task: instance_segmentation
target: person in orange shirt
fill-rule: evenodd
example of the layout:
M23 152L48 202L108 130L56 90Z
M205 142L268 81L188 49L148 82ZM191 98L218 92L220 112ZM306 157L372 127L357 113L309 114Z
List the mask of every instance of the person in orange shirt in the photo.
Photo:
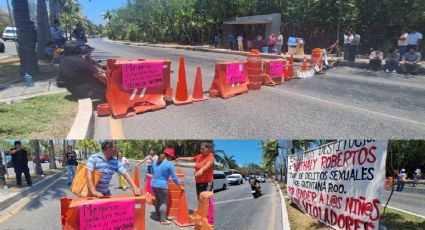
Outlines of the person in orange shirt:
M201 153L193 157L181 157L176 159L176 161L188 161L195 162L195 174L196 188L198 199L201 192L208 191L212 191L213 187L213 181L214 161L213 144L208 142L203 142L205 143L201 143Z

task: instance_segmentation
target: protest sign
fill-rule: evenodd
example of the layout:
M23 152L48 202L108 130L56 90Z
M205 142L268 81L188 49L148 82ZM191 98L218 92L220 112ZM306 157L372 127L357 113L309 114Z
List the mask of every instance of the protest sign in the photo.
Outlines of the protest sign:
M334 142L300 154L288 156L288 175L287 191L293 202L305 213L336 229L378 229L380 214L380 207L382 203L383 186L385 181L385 170L386 154L388 141L362 140L344 140Z
M132 89L148 88L153 87L161 86L163 82L163 61L157 62L135 62L125 63L121 65L122 73L122 82L123 88L127 90Z
M79 207L80 230L92 230L96 229L113 230L118 229L123 230L127 230L134 229L134 224L135 200L125 200L123 201L101 202L96 203L82 204Z
M270 69L269 74L271 78L281 78L283 73L284 65L285 64L281 61L271 61L269 65L270 65Z
M243 64L236 63L226 64L226 76L227 84L236 84L245 82L246 75L245 71L244 66Z

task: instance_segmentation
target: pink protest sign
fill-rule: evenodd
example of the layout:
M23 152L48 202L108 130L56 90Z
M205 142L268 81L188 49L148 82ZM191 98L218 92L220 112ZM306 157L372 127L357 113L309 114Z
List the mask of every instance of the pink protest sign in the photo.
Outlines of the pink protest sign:
M231 64L227 64L226 67L226 75L227 83L230 84L234 84L241 83L245 82L245 77L246 79L244 66L243 64L233 63Z
M102 202L86 204L82 204L79 206L79 210L80 230L93 230L97 229L112 230L118 229L123 230L127 230L134 229L134 224L135 200L126 200L124 201Z
M278 78L282 77L284 65L284 63L279 61L273 61L271 62L270 63L269 74L271 78Z
M123 88L128 90L130 89L134 89L147 88L161 86L163 82L163 62L128 62L130 63L125 63L121 65L122 73L122 82Z

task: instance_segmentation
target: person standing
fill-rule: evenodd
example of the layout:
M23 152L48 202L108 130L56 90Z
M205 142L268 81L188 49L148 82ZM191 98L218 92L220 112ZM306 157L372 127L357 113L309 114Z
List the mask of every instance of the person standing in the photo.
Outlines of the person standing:
M256 44L256 48L261 51L262 48L263 38L260 33L258 33L257 38Z
M86 176L88 184L88 188L91 195L99 198L105 196L110 196L111 194L109 187L110 182L114 173L116 172L120 175L122 175L131 186L135 195L140 197L141 193L139 188L135 184L133 180L127 172L124 166L114 157L116 153L116 144L111 141L104 141L101 146L101 152L99 152L90 156L87 163ZM92 175L93 171L99 171L102 175L100 180L95 187L93 177Z
M65 38L63 36L63 31L61 27L60 28L60 24L59 20L55 19L54 21L54 25L51 26L50 31L51 34L55 42L57 47L59 48L63 48L64 42L65 42Z
M235 39L235 35L232 34L234 33L229 33L227 37L229 42L229 50L232 50L234 46Z
M155 213L158 219L162 225L169 225L170 223L166 213L166 209L168 201L168 178L171 176L173 182L184 192L184 188L180 186L180 182L176 174L173 162L172 161L175 157L174 149L170 148L166 148L160 156L157 162L153 163L153 177L151 182L151 186L153 190L155 197Z
M417 31L416 29L412 29L411 33L408 34L407 42L408 42L407 48L408 50L413 47L414 48L417 50L423 38L422 34Z
M408 34L405 29L401 30L401 35L399 36L397 44L398 44L399 52L400 54L399 61L401 61L401 59L403 56L407 51L408 39L407 41L408 35Z
M146 173L149 174L153 174L153 169L152 167L153 163L157 162L158 158L158 157L155 153L154 149L152 148L151 147L149 155L146 156L145 159L136 164L136 166L140 166L139 165L146 162L147 164L147 168Z
M196 188L198 199L201 192L208 191L212 191L213 183L214 159L213 144L208 142L203 142L200 147L201 153L193 157L180 157L175 161L190 161L195 162L195 176Z
M241 34L237 37L238 46L238 50L240 51L243 51L243 38Z
M22 148L21 143L20 141L15 141L14 144L14 148L10 149L10 153L12 156L12 161L14 169L16 176L16 183L19 188L22 186L22 173L24 173L27 185L32 187L32 183L28 165L28 154L26 150Z
M73 149L71 145L68 145L67 147L67 151L65 155L65 159L66 167L68 178L68 185L72 185L71 184L74 178L77 165L78 165L77 159L77 155L75 151Z
M275 37L274 33L271 33L269 36L268 46L269 50L269 53L273 53L273 49L275 45L276 41L276 37Z
M279 34L280 35L278 35L276 44L277 48L277 54L280 55L281 55L283 43L284 41L283 42L283 37L280 31Z
M354 39L354 37L351 31L347 30L345 34L344 35L344 60L349 60L349 55L351 50L351 46Z
M413 186L416 187L418 183L421 178L421 169L417 168L415 171L414 176L414 182Z
M408 52L403 55L400 67L402 72L402 73L406 74L411 73L412 75L416 75L418 71L419 67L419 63L421 59L421 54L418 52L416 52L416 48L412 46L410 46Z
M73 31L73 35L76 39L77 44L80 46L84 46L87 41L86 34L84 29L81 23L77 23L76 27Z
M397 48L393 48L391 53L389 53L387 59L386 58L385 68L385 72L389 73L391 72L395 73L397 70L399 66L399 59L400 59L399 55L400 55L398 50Z
M120 150L119 152L118 150L117 158L118 160L121 164L126 170L131 172L130 166L130 162L129 161L126 157L123 156L123 152ZM118 188L123 189L125 192L127 188L125 180L123 176L122 175L118 175Z
M353 41L351 46L350 53L349 61L355 61L356 53L357 55L357 50L359 46L361 38L359 34L358 34L353 31L352 34L353 32Z
M404 188L404 186L407 181L407 174L405 173L405 169L402 169L398 175L397 178L397 191L398 191L402 192Z

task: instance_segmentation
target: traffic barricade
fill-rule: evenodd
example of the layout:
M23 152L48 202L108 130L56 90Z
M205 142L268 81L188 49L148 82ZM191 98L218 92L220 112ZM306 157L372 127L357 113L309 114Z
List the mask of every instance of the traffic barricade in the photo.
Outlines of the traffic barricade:
M285 80L290 80L288 79L294 78L294 61L292 53L289 60L289 64L284 67L286 67L285 70L284 76Z
M149 111L153 111L165 108L166 104L165 99L171 96L172 92L170 85L170 72L171 62L166 60L155 60L139 59L135 60L123 59L108 59L108 68L107 91L106 96L109 108L113 116L117 118L132 116L136 114Z
M311 68L314 68L316 72L321 72L323 67L323 50L319 48L315 48L314 50L313 48L311 55L310 64Z
M125 195L118 195L105 198L76 198L72 199L64 197L60 198L61 206L61 214L62 230L74 230L85 229L89 230L100 229L130 229L145 230L145 199L143 196Z
M217 97L219 96L226 99L234 96L248 92L248 86L249 80L246 73L246 69L245 62L216 62L215 73L214 78L211 86L209 90L209 95L212 97Z
M181 191L180 187L175 184L171 179L169 179L168 184L168 196L167 215L169 218L176 219L179 211L179 200L181 196ZM184 173L183 169L177 167L175 168L178 179L179 177L181 187L184 187L184 184L183 180L184 176Z
M284 59L275 59L271 60L265 60L264 63L264 70L263 85L271 85L271 86L284 83L284 80L285 76L284 71L286 64L286 60Z
M263 78L263 61L262 57L260 53L257 49L253 49L249 52L247 56L246 68L246 72L249 79L248 88L250 90L259 90L261 87L262 82Z
M210 223L210 219L209 215L214 215L211 213L211 209L213 212L213 207L212 209L210 208L211 204L211 200L213 197L213 192L201 192L200 197L198 203L198 207L190 217L191 219L195 224L195 230L212 230L213 228L213 223Z

